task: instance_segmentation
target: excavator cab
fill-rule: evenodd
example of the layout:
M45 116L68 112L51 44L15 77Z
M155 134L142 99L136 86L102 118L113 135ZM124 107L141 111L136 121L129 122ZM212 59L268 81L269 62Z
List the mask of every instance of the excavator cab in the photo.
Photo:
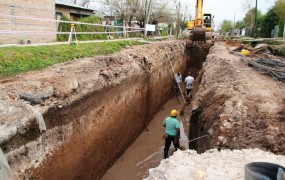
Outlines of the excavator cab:
M203 26L205 26L206 31L212 31L213 29L213 18L211 14L205 14L203 15L204 19Z
M203 15L204 19L203 26L205 27L206 35L206 40L208 40L212 38L213 30L214 29L213 26L214 28L213 19L214 17L210 14L205 14Z
M204 42L209 39L211 39L213 30L213 18L211 14L203 14L203 20L198 19L201 21L197 22L194 20L192 20L188 21L187 25L187 29L190 30L192 30L192 41L197 42ZM200 26L196 24L201 24Z

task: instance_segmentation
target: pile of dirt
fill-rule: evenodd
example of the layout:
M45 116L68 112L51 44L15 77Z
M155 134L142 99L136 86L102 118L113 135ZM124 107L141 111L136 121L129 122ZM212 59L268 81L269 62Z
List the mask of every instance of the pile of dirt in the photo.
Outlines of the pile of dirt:
M226 45L235 47L236 46L240 46L241 45L240 42L239 42L232 40L228 40L227 42L226 40Z
M177 179L200 180L205 179L207 180L226 179L230 179L245 180L245 165L252 162L268 162L274 164L278 164L284 167L285 165L285 156L275 154L257 149L229 150L223 150L219 151L215 149L211 149L202 154L197 154L197 152L192 150L183 151L179 151L175 152L173 156L168 159L162 161L158 167L150 169L149 172L150 175L143 180L171 179Z
M241 60L240 57L230 53L224 43L217 43L212 48L209 54L198 79L199 85L199 89L198 93L194 95L192 104L193 108L190 129L190 139L198 137L209 133L210 137L190 143L190 148L196 148L199 152L203 152L207 149L212 148L227 148L231 149L258 148L280 154L285 154L285 134L283 130L285 127L285 87L284 83L276 81L270 77L265 75L261 72L249 67L247 63Z

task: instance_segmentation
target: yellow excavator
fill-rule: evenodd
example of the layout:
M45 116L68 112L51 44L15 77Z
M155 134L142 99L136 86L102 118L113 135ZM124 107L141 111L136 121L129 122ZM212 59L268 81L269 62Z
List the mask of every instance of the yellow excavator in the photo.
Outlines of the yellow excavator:
M204 42L207 40L212 38L213 30L213 18L211 14L207 13L203 14L203 10L202 12L203 6L203 0L197 0L196 5L196 7L195 20L192 20L188 21L187 25L187 29L192 31L192 38L191 38L193 42Z

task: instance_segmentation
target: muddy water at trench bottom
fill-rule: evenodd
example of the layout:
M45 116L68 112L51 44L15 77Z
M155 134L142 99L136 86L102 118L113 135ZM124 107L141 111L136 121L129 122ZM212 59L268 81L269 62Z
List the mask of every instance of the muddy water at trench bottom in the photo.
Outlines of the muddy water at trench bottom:
M148 126L148 131L145 130L136 140L124 153L106 173L102 178L102 180L139 180L144 178L148 176L148 169L158 166L163 157L164 141L162 137L165 129L162 124L164 119L167 117L172 109L176 109L180 112L184 102L181 96L179 99L180 105L176 97L171 98L173 99L168 100L160 110L153 118ZM189 125L190 109L191 108L187 107L184 112L184 116L178 116L180 123L180 129L181 133L180 145L184 149L188 149L188 137ZM174 151L174 147L172 143L169 151L169 155L172 155Z

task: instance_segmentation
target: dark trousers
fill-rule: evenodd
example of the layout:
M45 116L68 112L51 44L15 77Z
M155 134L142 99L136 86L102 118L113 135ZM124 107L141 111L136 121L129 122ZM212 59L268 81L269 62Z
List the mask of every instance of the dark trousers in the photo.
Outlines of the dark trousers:
M190 93L192 89L187 89L186 87L186 95L187 97Z
M172 141L175 148L175 152L179 147L179 139L175 136L170 136L168 135L165 139L164 155L164 159L168 158L168 152L171 145L171 143Z

